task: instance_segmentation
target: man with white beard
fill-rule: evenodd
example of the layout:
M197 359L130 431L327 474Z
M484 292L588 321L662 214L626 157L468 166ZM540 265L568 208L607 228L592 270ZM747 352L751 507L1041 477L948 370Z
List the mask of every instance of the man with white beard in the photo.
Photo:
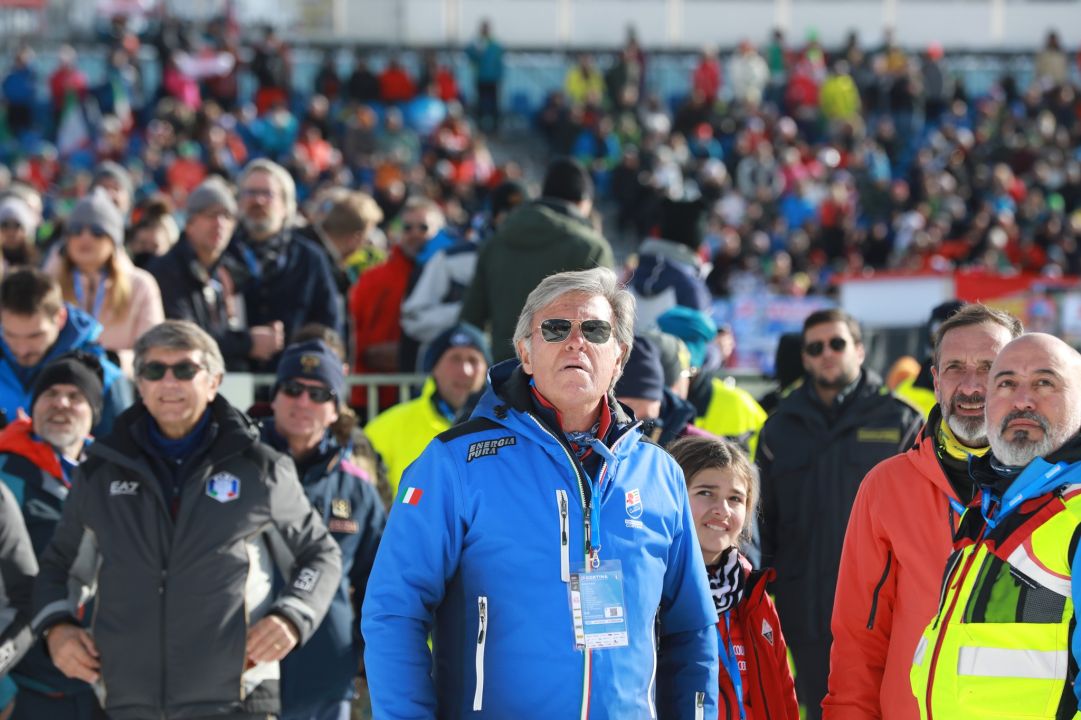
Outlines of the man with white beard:
M1010 342L994 360L987 383L986 420L991 453L972 460L970 470L980 489L977 498L963 515L943 580L941 600L915 651L910 681L923 719L933 716L962 720L992 717L1073 718L1078 711L1080 689L1074 687L1081 647L1074 637L1075 614L1072 599L1081 593L1081 576L1074 580L1072 568L1081 556L1078 548L1081 502L1081 355L1052 335L1032 333Z
M952 534L965 507L976 492L968 472L969 457L986 455L988 447L984 410L988 373L997 353L1023 330L1020 321L1006 313L976 303L959 307L935 332L931 365L936 401L914 447L878 464L865 477L856 496L844 541L831 624L833 635L828 694L822 705L824 719L873 716L889 720L916 720L919 710L910 689L911 659L928 618L934 613L943 566L951 550Z
M43 368L33 388L30 417L20 416L0 433L0 480L10 488L19 505L28 530L35 557L40 558L52 537L73 481L75 468L83 460L84 450L90 442L90 431L100 418L103 403L102 366L94 356L77 352L63 355ZM19 687L13 719L54 718L58 720L99 720L104 717L90 685L80 680L68 678L55 667L46 650L44 642L35 642L21 662L12 669L10 676Z

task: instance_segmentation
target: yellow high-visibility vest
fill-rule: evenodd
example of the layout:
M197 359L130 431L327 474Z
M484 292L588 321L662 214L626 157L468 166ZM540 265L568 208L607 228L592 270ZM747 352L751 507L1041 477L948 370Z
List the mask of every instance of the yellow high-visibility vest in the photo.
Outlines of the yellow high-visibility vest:
M1033 506L1025 517L983 533L951 556L937 614L927 627L917 647L910 678L923 720L988 720L996 718L1058 718L1059 707L1073 708L1072 718L1081 719L1073 689L1066 682L1069 659L1070 623L1074 613L1071 588L1070 545L1081 519L1081 486L1071 485L1059 494L1047 494L1029 501ZM981 512L972 507L965 514Z

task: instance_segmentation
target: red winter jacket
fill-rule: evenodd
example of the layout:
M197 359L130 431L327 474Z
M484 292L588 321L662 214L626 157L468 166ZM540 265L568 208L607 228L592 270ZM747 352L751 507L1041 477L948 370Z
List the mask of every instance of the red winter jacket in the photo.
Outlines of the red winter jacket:
M748 575L741 602L730 612L730 621L727 628L723 616L718 623L719 641L732 648L739 661L743 690L744 707L747 720L799 720L799 707L787 657L787 647L773 601L766 593L766 585L776 576L773 569L754 571ZM734 685L721 662L720 675L720 689L718 702L719 720L739 720L740 716Z

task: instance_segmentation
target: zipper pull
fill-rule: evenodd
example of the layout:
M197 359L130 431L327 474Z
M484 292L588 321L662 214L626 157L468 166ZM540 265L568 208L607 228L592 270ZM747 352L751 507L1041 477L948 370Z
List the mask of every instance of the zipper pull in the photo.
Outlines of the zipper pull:
M478 598L479 620L479 629L477 643L479 646L484 644L486 630L487 598Z
M568 500L565 494L561 494L560 499L561 527L561 545L567 545L569 541L568 532L568 514L569 516Z

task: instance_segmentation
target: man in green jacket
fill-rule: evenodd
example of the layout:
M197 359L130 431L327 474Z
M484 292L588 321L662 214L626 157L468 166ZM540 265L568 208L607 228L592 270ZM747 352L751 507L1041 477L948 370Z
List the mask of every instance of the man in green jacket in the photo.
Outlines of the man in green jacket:
M609 243L592 225L589 219L593 204L593 183L587 171L575 159L557 158L547 168L540 199L521 207L508 216L490 240L481 247L473 281L465 294L460 320L490 331L492 356L496 362L515 357L511 341L518 316L529 293L546 277L564 271L585 270L600 266L614 269L614 257Z

